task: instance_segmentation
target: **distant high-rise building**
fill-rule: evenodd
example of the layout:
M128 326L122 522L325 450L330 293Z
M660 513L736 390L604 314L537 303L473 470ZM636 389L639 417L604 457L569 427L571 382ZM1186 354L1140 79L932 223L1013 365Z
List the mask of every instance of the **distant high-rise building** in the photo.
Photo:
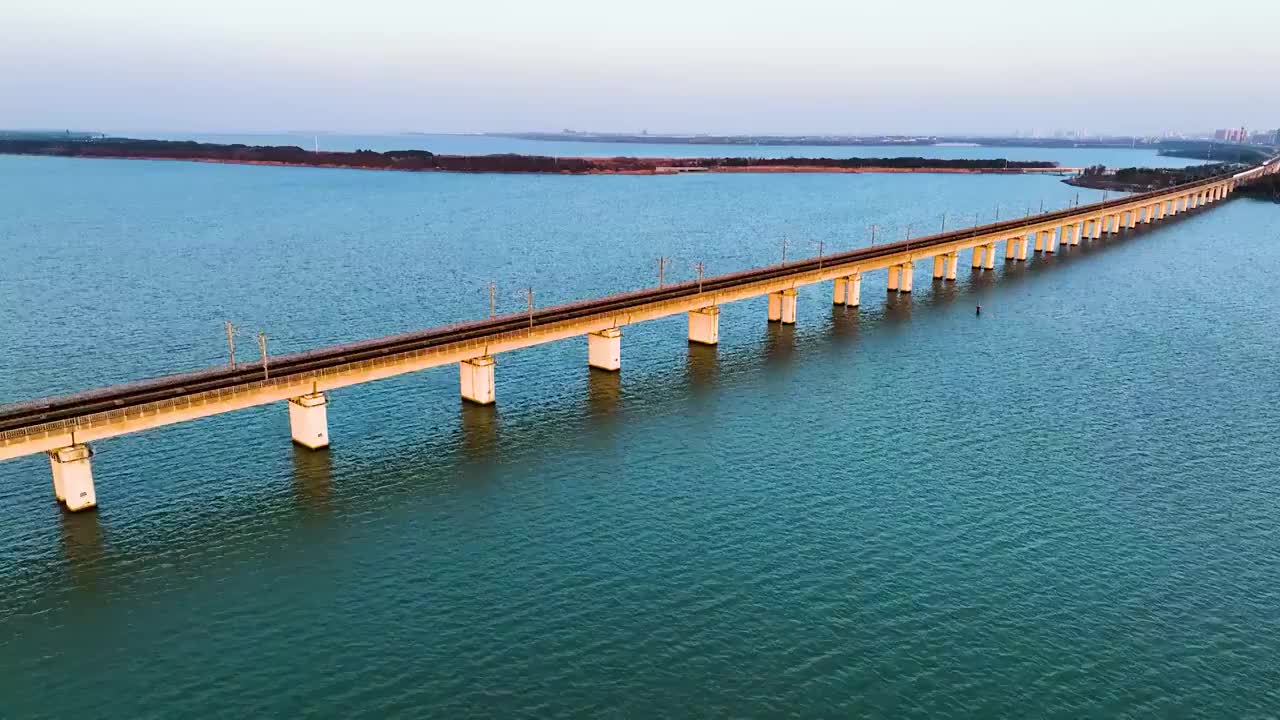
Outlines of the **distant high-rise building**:
M1214 134L1214 140L1228 140L1227 136L1230 131L1226 129L1217 129Z

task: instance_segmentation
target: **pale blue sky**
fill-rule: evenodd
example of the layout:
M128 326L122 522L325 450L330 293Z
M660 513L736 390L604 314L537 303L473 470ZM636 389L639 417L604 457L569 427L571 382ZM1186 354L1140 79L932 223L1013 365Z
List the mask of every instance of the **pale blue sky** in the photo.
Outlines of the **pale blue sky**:
M1280 127L1275 71L1280 67L1280 0L1248 0L1224 3L1141 0L1079 0L1067 3L1004 0L835 2L830 0L651 0L627 3L604 0L367 0L337 4L287 0L202 2L167 0L8 0L0 17L0 127L187 130L482 131L563 129L738 132L998 132L1058 128L1129 133L1244 125L1258 129Z

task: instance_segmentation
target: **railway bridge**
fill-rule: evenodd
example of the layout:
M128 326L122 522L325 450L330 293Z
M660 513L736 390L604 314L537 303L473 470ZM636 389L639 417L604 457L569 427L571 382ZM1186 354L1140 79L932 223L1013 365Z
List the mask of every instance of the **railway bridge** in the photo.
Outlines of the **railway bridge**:
M1230 196L1240 185L1280 171L1280 157L1247 170L1148 193L887 244L535 310L274 357L264 357L262 362L201 370L71 394L0 406L0 460L45 452L50 459L54 495L72 512L97 506L90 443L125 434L270 403L287 403L293 442L316 451L329 445L327 394L338 388L445 365L458 366L462 399L484 405L495 402L495 354L585 335L588 366L606 371L620 370L622 329L630 324L686 313L690 343L718 344L721 305L766 296L767 321L794 324L797 318L797 287L830 281L834 304L860 306L862 277L868 272L887 271L889 292L911 293L917 264L931 265L933 279L955 282L962 253L970 254L971 268L992 271L1002 248L1005 261L1024 261L1030 253L1055 253L1101 237L1212 205Z

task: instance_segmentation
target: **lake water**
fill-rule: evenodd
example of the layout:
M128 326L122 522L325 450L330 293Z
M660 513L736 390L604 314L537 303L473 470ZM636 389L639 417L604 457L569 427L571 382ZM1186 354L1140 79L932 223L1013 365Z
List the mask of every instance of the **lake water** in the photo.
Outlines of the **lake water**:
M1280 711L1279 407L1280 207L1237 198L1159 227L976 274L935 286L920 263L912 296L886 296L883 272L867 276L859 313L831 307L829 285L802 289L796 327L768 326L763 299L724 307L719 348L689 348L681 317L626 328L620 375L587 372L584 341L567 341L498 357L496 409L461 406L455 369L443 368L332 393L330 452L310 453L291 447L285 406L262 407L95 444L98 511L68 516L54 504L45 457L0 462L0 717L390 717L1272 717ZM262 329L276 353L484 316L493 280L503 309L520 308L530 286L539 305L656 283L658 256L673 257L669 278L689 277L700 260L713 274L777 261L786 237L791 257L867 245L873 223L884 240L993 218L1100 197L1045 177L914 175L706 175L682 177L455 175L0 156L0 403L224 362L223 319L236 321L247 353Z

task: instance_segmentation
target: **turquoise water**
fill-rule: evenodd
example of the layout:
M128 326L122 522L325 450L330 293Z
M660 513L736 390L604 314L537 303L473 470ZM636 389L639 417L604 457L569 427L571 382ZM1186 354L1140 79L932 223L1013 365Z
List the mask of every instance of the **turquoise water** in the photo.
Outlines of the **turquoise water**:
M1000 158L1028 161L1054 161L1065 167L1083 167L1098 164L1114 167L1181 167L1202 163L1196 160L1162 156L1152 149L935 146L748 146L681 144L650 144L528 140L495 136L437 134L361 135L288 133L266 134L205 134L120 131L120 135L221 143L239 143L265 145L290 145L336 151L422 149L444 154L480 154L513 153L567 157L607 157L630 156L665 157L861 157Z
M1272 717L1280 706L1276 449L1280 209L1240 198L1189 217L1107 241L935 286L918 266L913 296L886 297L882 273L865 280L860 313L831 307L828 285L803 289L795 328L768 327L762 300L725 306L718 349L689 348L681 317L626 328L621 375L587 372L584 343L569 341L499 357L496 409L462 407L448 367L332 393L329 453L291 448L284 407L263 407L96 444L98 512L71 516L57 510L42 456L0 464L0 717L342 716ZM269 333L276 352L484 315L490 280L508 309L533 285L539 304L654 283L659 254L687 278L700 260L714 273L775 261L787 236L792 254L865 245L873 222L884 238L963 217L1065 205L1078 191L1050 178L863 175L608 177L407 174L153 162L1 157L0 403L223 361L222 319Z

